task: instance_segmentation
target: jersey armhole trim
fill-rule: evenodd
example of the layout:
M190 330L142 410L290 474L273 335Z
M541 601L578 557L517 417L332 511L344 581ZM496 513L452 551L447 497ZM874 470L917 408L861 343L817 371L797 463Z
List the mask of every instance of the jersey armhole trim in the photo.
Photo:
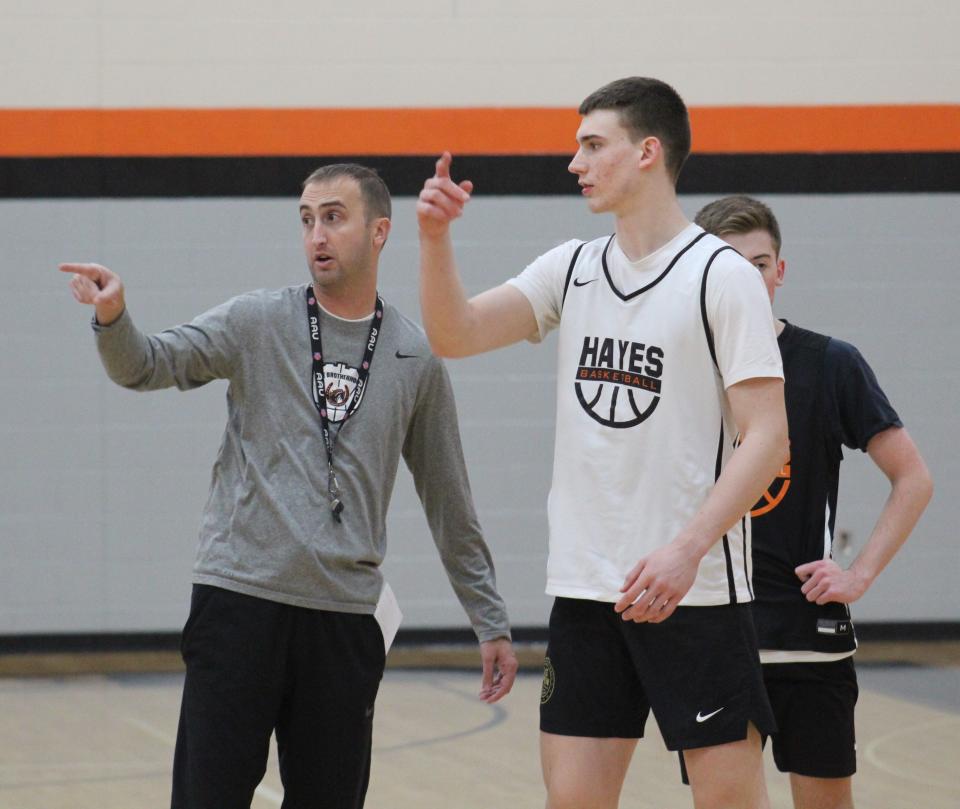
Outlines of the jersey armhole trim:
M720 248L713 253L707 262L702 277L700 295L700 302L702 321L708 348L713 362L722 380L722 375L717 360L712 329L709 322L706 305L706 299L707 283L709 272L714 261L719 254L728 250L734 251L734 248L728 245Z
M580 253L586 242L581 242L574 252L566 274L561 302L561 315L569 285L571 281L573 272Z

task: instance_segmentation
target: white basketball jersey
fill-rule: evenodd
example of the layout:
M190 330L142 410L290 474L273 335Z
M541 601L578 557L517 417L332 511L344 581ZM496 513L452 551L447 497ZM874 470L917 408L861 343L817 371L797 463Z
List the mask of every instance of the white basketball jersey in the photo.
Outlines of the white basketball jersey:
M758 272L726 244L691 225L635 272L611 236L581 245L572 263L573 242L544 255L512 282L531 299L542 333L559 321L556 442L553 477L548 506L550 537L547 593L558 596L616 601L627 572L643 557L674 539L704 502L734 448L737 431L730 414L725 387L750 377L783 376L770 307ZM748 517L718 539L701 561L696 581L681 605L713 605L752 600ZM641 285L624 289L633 280Z

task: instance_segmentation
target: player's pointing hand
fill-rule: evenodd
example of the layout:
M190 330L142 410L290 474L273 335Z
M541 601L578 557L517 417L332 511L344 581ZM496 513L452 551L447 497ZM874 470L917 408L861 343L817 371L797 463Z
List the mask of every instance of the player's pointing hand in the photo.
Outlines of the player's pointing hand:
M434 176L427 180L419 196L417 207L418 220L421 233L432 236L444 235L449 227L450 222L463 214L464 207L469 200L473 189L473 183L467 179L455 184L450 175L452 155L445 151L437 161Z
M102 265L89 263L65 263L58 266L61 272L72 274L70 285L72 294L78 302L94 306L98 324L106 326L117 320L124 311L125 302L123 285L118 275Z

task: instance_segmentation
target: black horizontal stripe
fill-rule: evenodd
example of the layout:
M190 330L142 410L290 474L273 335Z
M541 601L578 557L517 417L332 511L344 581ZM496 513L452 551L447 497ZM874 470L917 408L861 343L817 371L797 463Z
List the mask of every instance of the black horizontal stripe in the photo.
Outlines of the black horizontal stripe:
M184 158L112 157L0 158L0 198L259 197L287 197L298 194L302 180L317 166L333 162L359 162L379 170L395 196L415 196L434 169L434 157L357 156ZM679 184L680 194L774 193L809 194L960 192L960 152L939 153L815 154L694 154L688 159ZM568 156L463 156L455 158L454 177L473 179L478 196L578 195L575 177L567 171Z
M120 633L98 632L27 634L0 634L0 655L78 652L161 651L179 649L180 631L163 632L132 632ZM953 620L929 621L858 621L856 627L859 640L864 643L890 641L911 642L939 642L960 640L960 621ZM463 644L475 649L477 639L469 627L418 627L399 629L394 646ZM528 625L512 628L513 643L545 643L547 639L547 627L542 625Z

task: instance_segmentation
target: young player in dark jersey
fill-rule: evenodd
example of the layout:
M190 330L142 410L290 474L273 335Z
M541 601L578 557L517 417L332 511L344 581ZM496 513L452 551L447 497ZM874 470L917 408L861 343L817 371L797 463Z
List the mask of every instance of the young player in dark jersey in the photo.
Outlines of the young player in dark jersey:
M860 598L903 544L930 499L933 484L922 457L880 387L870 367L853 345L778 320L776 324L785 377L785 390L791 447L791 459L752 512L754 611L765 681L779 730L771 738L777 768L789 774L796 809L849 809L853 806L851 777L855 771L854 707L858 691L852 657L857 645L848 605ZM865 451L891 482L891 493L866 544L847 570L831 558L842 447ZM772 303L785 275L778 222L767 205L748 197L732 196L708 204L694 217L697 224L728 242L760 270Z

